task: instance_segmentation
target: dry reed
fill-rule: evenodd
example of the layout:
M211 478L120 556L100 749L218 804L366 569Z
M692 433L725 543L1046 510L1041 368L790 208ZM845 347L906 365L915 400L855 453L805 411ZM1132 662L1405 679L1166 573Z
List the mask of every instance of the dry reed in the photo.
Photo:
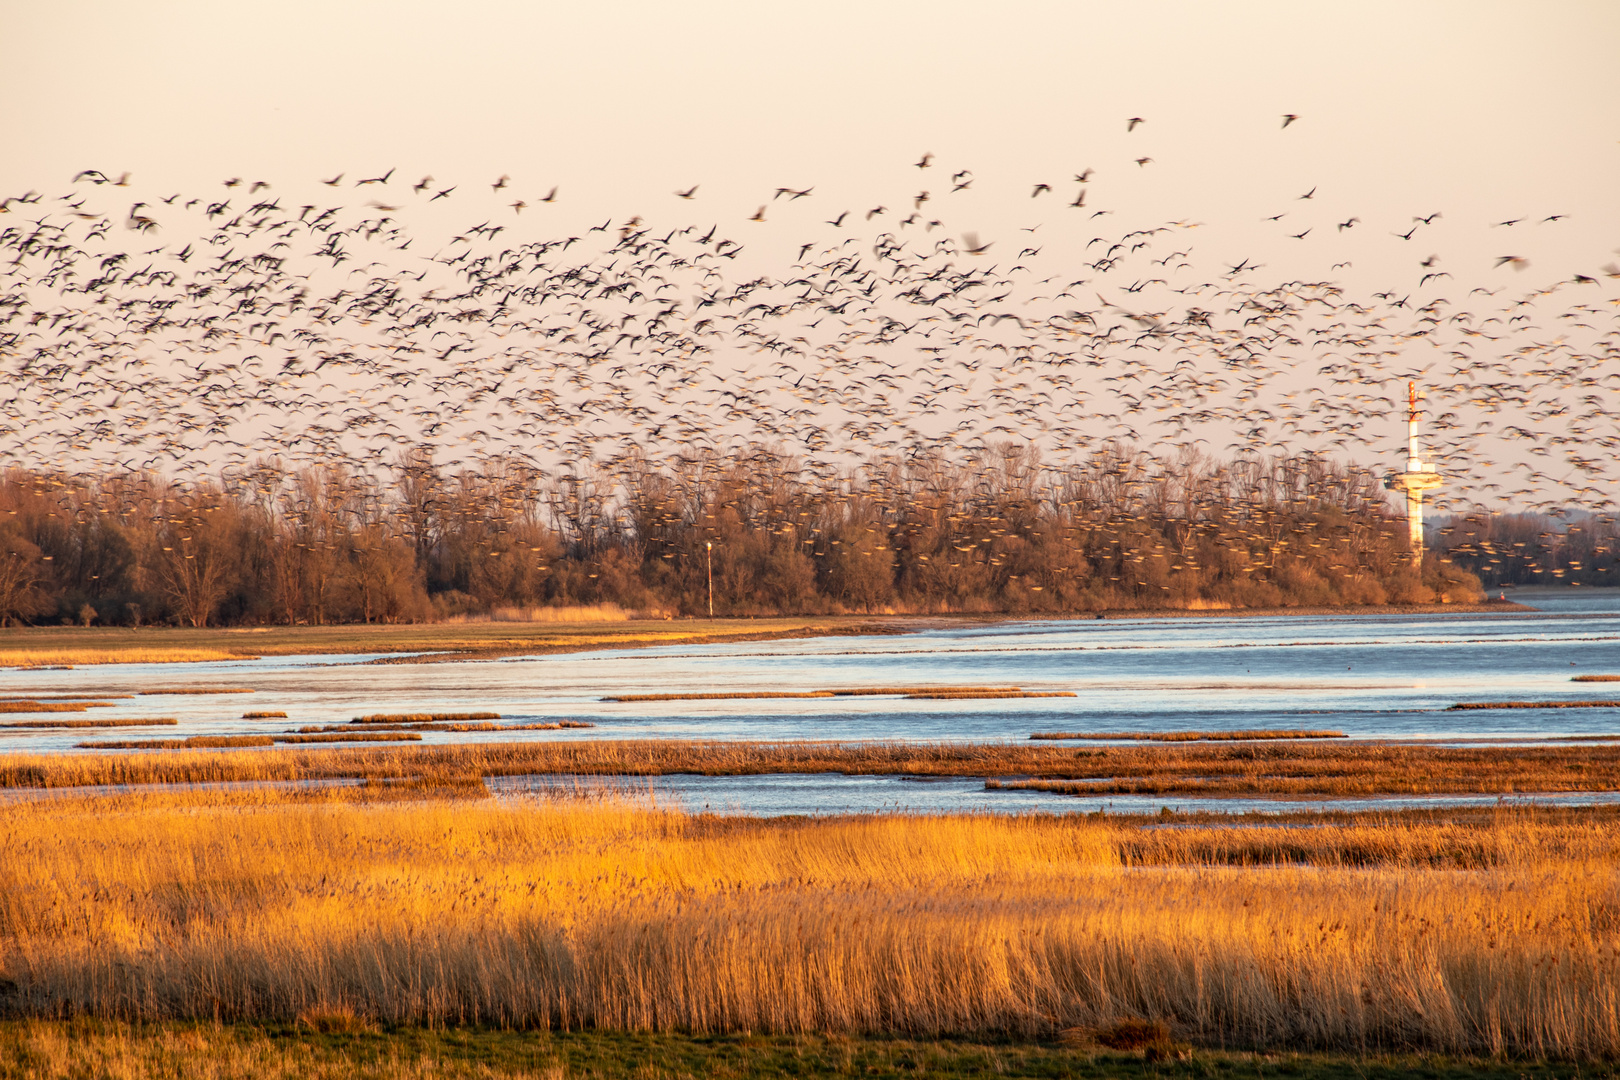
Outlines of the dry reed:
M1615 682L1620 681L1620 675L1610 674L1590 674L1588 675L1579 675L1572 677L1571 681L1576 682L1588 683L1603 682Z
M352 731L348 733L322 734L299 734L279 735L274 737L274 742L283 744L348 743L421 741L422 737L419 733L394 731L385 732L377 731Z
M1620 708L1620 701L1610 700L1590 700L1586 701L1538 701L1472 702L1452 704L1446 711L1469 710L1551 709L1590 708Z
M490 712L471 712L469 713L446 713L372 714L353 718L350 722L358 724L420 722L433 722L479 720L500 720L501 714Z
M1075 692L1059 691L1035 692L1017 690L997 691L932 691L906 694L908 700L949 700L966 699L970 700L1032 698L1074 698L1078 696Z
M81 712L93 707L110 707L113 703L109 701L48 702L37 700L0 701L0 714L27 713Z
M1620 790L1620 745L1592 743L1515 746L1292 740L1273 742L1195 742L1075 747L1040 743L772 743L618 739L516 742L473 742L416 747L246 750L228 754L49 755L20 753L0 755L0 788L124 784L357 778L563 774L587 776L740 775L829 772L864 775L1023 777L1092 782L1088 790L1120 794L1357 796L1387 794L1499 794Z
M190 663L245 659L257 659L256 655L215 648L44 648L40 649L0 649L0 667L23 668L58 668L82 665L180 663Z
M87 720L77 719L26 721L19 721L0 723L0 729L62 729L161 726L172 726L177 724L178 720L174 718L129 718L125 719L103 719Z
M279 1022L351 1013L357 1023L481 1023L533 1028L1049 1036L1068 1029L1107 1031L1136 1020L1208 1046L1432 1051L1592 1060L1620 1054L1620 931L1614 915L1618 833L1575 818L1500 811L1478 826L1373 821L1344 828L1155 830L1103 818L888 817L786 822L689 817L619 800L294 802L272 792L42 798L10 807L0 847L0 983L13 1016L83 1015L135 1021L188 1017Z
M283 719L287 717L286 711L249 711L242 715L242 719Z
M270 736L248 735L225 736L199 735L182 739L128 740L75 744L78 749L136 750L162 750L267 747L274 745L275 740Z
M1114 732L1035 732L1028 739L1049 741L1072 740L1173 742L1214 741L1256 741L1306 739L1338 739L1347 737L1343 731L1299 729L1253 729L1226 731Z

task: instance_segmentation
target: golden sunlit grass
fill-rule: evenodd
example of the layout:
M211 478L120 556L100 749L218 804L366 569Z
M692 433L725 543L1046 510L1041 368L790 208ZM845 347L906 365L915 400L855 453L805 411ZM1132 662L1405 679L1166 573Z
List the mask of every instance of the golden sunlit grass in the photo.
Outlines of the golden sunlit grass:
M36 700L14 700L0 702L0 714L25 713L43 713L82 712L93 707L110 707L113 703L109 701L92 701L52 702Z
M267 735L201 735L177 739L127 740L77 743L75 748L103 750L162 750L267 747L274 745L275 739Z
M1576 682L1620 682L1620 675L1610 674L1591 674L1587 675L1579 675L1572 677L1571 681Z
M1216 731L1126 732L1039 732L1030 734L1029 739L1050 741L1075 740L1173 742L1212 741L1255 741L1305 739L1334 739L1347 737L1342 731L1298 729L1254 729L1250 730Z
M284 735L274 736L274 742L284 744L352 743L369 742L398 742L421 741L422 737L419 733L398 731L351 731L346 733L320 734L316 733Z
M286 711L249 711L242 715L242 719L283 719L287 717Z
M77 785L561 774L589 776L732 775L826 772L869 775L1012 777L1083 784L1085 794L1357 796L1395 794L1620 791L1620 745L1583 743L1517 746L1295 740L1075 746L1038 742L980 744L948 743L723 742L612 739L596 740L466 743L417 747L243 750L231 753L157 752L136 754L66 755L15 753L0 755L0 787L64 787Z
M0 668L68 667L89 665L122 664L188 663L257 658L256 654L238 652L216 648L167 648L155 647L109 649L93 647L76 648L0 649Z
M177 718L130 718L128 719L97 719L93 720L71 719L28 721L19 721L0 723L0 729L62 729L161 726L172 726L178 723Z
M463 721L476 720L500 720L502 714L491 712L467 712L465 713L419 713L397 714L371 714L353 718L350 722L356 724Z
M7 806L0 855L0 982L12 1015L158 1020L187 1017L342 1025L476 1023L542 1028L1055 1037L1066 1030L1107 1034L1139 1022L1205 1046L1431 1050L1591 1059L1620 1053L1620 932L1614 884L1620 837L1608 816L1502 810L1465 822L1385 818L1312 828L1152 827L1111 818L903 817L776 821L692 817L617 798L382 802L260 789L33 799Z

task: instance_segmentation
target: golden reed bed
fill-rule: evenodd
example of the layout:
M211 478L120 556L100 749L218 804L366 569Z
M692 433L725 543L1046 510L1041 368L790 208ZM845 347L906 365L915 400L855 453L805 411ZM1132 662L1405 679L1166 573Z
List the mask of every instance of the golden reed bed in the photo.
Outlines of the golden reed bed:
M1393 820L1319 829L1152 828L1104 818L890 817L784 822L694 817L612 800L367 802L262 791L84 797L55 795L9 804L0 847L0 1009L11 1016L283 1021L332 1014L419 1024L480 1022L521 1027L1048 1036L1143 1018L1202 1045L1348 1050L1411 1049L1589 1059L1620 1054L1620 909L1613 816L1498 811L1471 825Z
M1500 794L1620 790L1620 744L1569 743L1537 746L1443 745L1295 739L1252 742L1196 741L1110 746L1043 741L993 744L700 742L692 740L589 740L533 742L471 742L447 745L330 749L153 750L148 752L64 755L0 754L0 788L123 784L375 778L442 780L539 773L646 776L679 774L732 775L823 772L1083 781L1087 794L1349 796L1466 793Z

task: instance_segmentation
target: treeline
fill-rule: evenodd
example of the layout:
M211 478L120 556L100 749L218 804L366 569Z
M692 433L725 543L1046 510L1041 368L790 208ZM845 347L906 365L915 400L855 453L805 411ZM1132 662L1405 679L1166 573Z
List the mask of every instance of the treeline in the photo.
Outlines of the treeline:
M972 458L881 460L841 474L807 474L794 459L767 449L683 458L662 466L645 459L543 472L504 460L451 472L424 453L404 456L380 478L334 468L286 470L271 461L209 483L180 486L141 472L88 477L14 471L0 482L0 621L28 623L246 625L424 621L537 607L611 604L654 615L706 614L729 615L897 611L1054 613L1120 609L1365 605L1477 599L1479 581L1439 556L1415 567L1377 477L1318 458L1217 462L1186 452L1168 460L1116 445L1075 466L1045 467L1030 449L1008 445Z
M1620 537L1615 517L1586 514L1555 516L1527 513L1457 516L1441 522L1436 534L1434 545L1457 565L1477 575L1486 586L1579 584L1593 586L1620 586Z

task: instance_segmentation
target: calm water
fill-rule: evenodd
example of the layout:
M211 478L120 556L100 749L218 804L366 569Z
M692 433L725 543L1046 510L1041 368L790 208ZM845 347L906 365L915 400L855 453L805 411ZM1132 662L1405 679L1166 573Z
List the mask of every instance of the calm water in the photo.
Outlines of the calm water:
M253 688L253 694L135 697L70 718L177 718L173 727L0 733L0 751L70 751L78 741L213 733L278 732L302 725L340 723L362 713L495 711L510 721L574 718L596 723L595 729L487 734L424 733L424 742L548 739L680 738L977 741L1027 738L1034 731L1151 731L1300 727L1340 729L1355 738L1500 739L1531 742L1571 735L1620 736L1620 708L1443 711L1465 701L1620 699L1620 684L1574 684L1574 674L1620 673L1620 590L1522 590L1514 597L1539 609L1528 613L1157 618L1000 623L903 635L653 648L575 655L413 665L367 665L363 656L312 656L187 665L115 665L69 671L0 671L0 695L109 694L198 683ZM981 780L917 781L891 777L665 778L655 789L696 808L783 813L889 809L1097 809L1097 800L985 791ZM898 697L615 703L599 700L612 694L733 692L919 685L1005 685L1075 692L1076 698L911 702ZM240 720L246 710L284 710L286 721ZM495 785L504 794L525 790L520 778ZM1109 799L1119 810L1135 808L1131 799Z

